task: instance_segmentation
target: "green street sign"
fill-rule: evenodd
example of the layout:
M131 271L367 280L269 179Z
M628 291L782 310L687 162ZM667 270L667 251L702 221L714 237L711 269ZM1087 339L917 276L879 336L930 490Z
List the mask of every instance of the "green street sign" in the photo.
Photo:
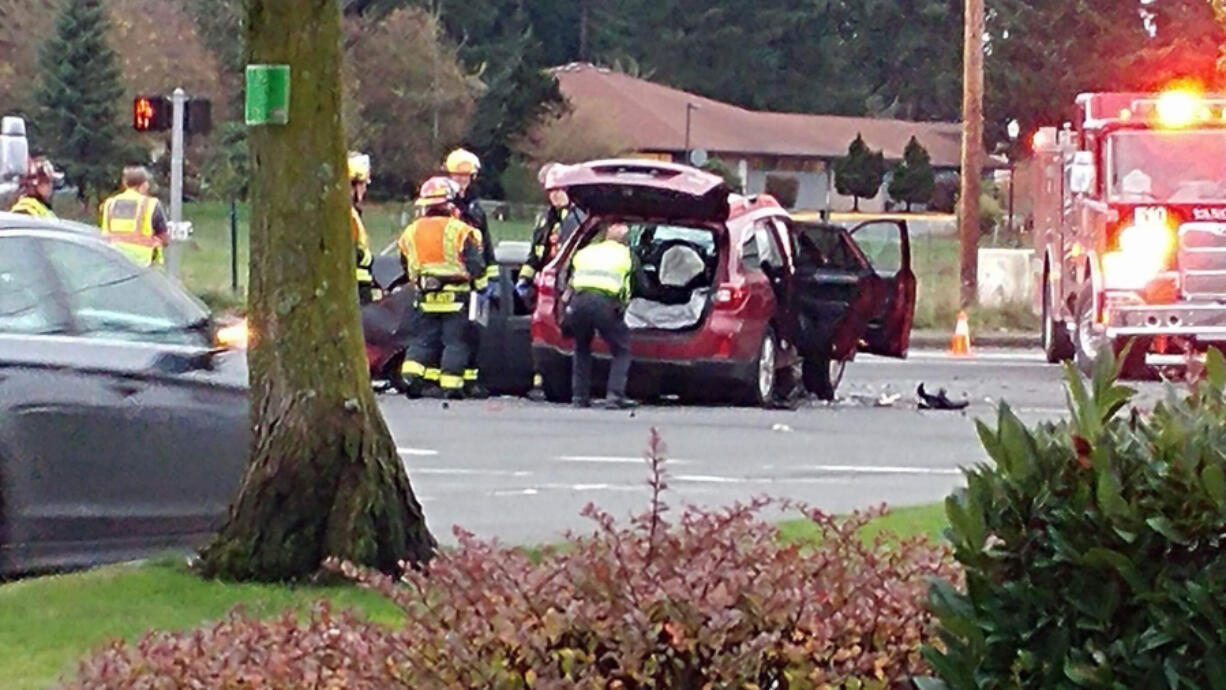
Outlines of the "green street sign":
M289 122L290 83L290 65L247 65L246 72L245 122L248 126L265 125L283 125Z

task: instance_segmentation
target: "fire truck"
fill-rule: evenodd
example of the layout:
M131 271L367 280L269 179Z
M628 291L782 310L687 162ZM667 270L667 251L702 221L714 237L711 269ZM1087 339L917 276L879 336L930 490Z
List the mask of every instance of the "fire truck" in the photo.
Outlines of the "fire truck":
M1049 362L1073 360L1087 373L1107 345L1120 356L1131 342L1122 365L1124 378L1152 377L1157 365L1178 363L1214 344L1226 346L1226 98L1184 88L1156 94L1094 93L1078 96L1076 121L1061 128L1044 128L1035 134L1036 176L1034 219L1038 299L1041 305L1043 346Z

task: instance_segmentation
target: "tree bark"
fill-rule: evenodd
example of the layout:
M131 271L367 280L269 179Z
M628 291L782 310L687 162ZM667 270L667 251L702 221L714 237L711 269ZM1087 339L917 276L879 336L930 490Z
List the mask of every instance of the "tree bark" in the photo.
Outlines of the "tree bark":
M250 64L288 64L291 69L289 124L256 126L250 131L252 210L249 315L252 336L249 354L253 435L250 464L223 528L201 555L200 569L203 575L244 580L283 581L313 576L325 558L337 557L392 573L401 561L422 562L430 558L436 545L373 395L363 349L348 214L349 197L341 111L341 10L339 0L248 0L247 55Z
M966 0L965 18L963 132L961 163L962 167L960 209L961 267L961 306L965 308L977 303L977 254L979 231L981 180L983 156L983 115L984 61L983 38L985 30L984 0Z

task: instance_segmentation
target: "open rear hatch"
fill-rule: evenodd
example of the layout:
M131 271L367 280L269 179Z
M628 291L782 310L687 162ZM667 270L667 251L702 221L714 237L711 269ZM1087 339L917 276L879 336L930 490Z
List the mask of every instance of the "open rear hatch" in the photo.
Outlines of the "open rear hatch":
M694 168L661 162L637 160L603 160L569 167L559 178L559 184L565 187L573 201L592 215L671 221L681 220L711 222L722 222L728 218L730 190L721 177Z

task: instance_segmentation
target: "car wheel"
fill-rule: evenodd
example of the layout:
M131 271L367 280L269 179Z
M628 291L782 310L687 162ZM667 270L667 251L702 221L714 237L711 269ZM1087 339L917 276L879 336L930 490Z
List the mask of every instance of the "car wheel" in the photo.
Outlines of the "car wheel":
M772 328L767 327L752 370L752 379L744 381L745 392L742 397L745 404L752 406L762 406L768 404L772 399L776 389L779 352L778 342Z
M571 375L568 367L563 364L559 363L543 367L541 372L542 380L542 387L546 400L553 403L567 403L571 401Z
M803 366L803 378L806 389L824 401L834 400L835 394L843 376L846 365L846 360L834 360L830 358L807 359Z
M1070 360L1074 354L1074 345L1068 331L1065 321L1058 318L1054 308L1054 299L1049 273L1045 270L1043 281L1042 310L1042 342L1047 361L1051 363L1058 363Z
M1094 294L1092 284L1087 280L1080 289L1076 302L1075 359L1076 365L1081 372L1087 376L1091 375L1101 349L1106 342L1104 337L1094 332Z

